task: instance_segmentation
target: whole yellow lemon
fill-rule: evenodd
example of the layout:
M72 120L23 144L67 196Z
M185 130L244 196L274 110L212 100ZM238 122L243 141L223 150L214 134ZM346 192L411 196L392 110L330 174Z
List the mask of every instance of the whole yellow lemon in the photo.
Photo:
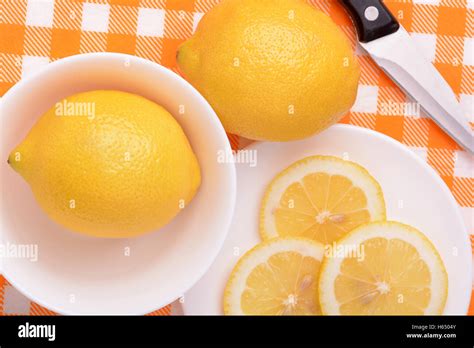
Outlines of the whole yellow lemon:
M37 201L50 218L68 229L93 236L114 238L136 236L162 227L178 214L194 197L201 181L200 170L196 157L181 127L169 112L153 102L137 95L116 91L92 91L71 96L57 103L39 119L22 143L9 156L8 162L29 184Z
M224 0L202 18L193 37L180 47L177 56L178 65L185 76L204 96L215 110L227 131L255 140L286 141L304 138L321 131L338 121L348 111L355 101L360 73L360 67L345 35L329 17L302 0Z

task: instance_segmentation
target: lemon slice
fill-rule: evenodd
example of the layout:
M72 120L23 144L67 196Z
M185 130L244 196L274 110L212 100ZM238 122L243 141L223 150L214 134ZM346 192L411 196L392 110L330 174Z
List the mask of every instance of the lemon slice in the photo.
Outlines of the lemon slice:
M260 233L263 239L291 236L310 238L325 244L329 244L343 236L355 228L370 221L385 220L385 204L383 194L380 186L374 178L360 165L331 156L312 156L296 162L275 177L268 187L263 200L260 215Z
M424 315L441 314L444 310L448 289L448 277L442 260L436 249L422 233L412 227L396 222L374 222L360 227L344 237L339 241L330 256L325 258L322 266L319 286L321 307L324 314L364 315Z
M224 313L228 315L312 315L321 314L318 296L318 279L321 262L324 252L324 247L320 243L300 238L276 238L261 243L246 253L239 261L233 270L226 286L224 297Z

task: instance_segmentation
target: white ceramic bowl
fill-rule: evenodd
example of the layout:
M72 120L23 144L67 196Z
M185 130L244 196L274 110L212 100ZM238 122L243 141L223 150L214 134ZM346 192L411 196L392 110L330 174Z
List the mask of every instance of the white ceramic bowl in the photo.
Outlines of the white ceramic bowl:
M35 302L62 314L144 314L168 304L180 296L199 280L209 267L223 244L232 216L235 200L235 169L233 163L217 163L218 151L230 151L230 146L223 128L209 104L190 84L169 70L149 61L129 55L110 53L95 53L70 57L50 64L36 74L18 83L1 99L0 114L1 155L0 160L0 228L4 248L22 245L38 245L38 260L14 257L11 253L2 259L2 273L11 284ZM60 99L79 92L99 89L114 89L138 94L156 102L171 112L183 128L198 158L202 173L202 184L196 197L172 222L162 229L138 238L113 240L87 237L66 230L49 219L37 204L27 183L6 164L7 155L24 137L39 117ZM180 106L184 106L185 114L179 114Z

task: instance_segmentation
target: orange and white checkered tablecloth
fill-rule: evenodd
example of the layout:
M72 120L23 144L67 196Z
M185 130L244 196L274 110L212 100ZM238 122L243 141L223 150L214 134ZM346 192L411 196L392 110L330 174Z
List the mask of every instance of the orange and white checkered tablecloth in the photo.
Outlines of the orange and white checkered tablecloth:
M16 82L52 61L75 54L104 51L128 53L151 60L178 72L175 57L177 47L191 36L203 15L221 0L0 0L0 96L7 92ZM451 190L459 205L470 233L474 233L474 158L463 151L430 120L423 115L419 116L413 114L413 110L393 107L397 105L410 105L407 97L378 67L362 50L357 49L362 68L362 77L360 82L357 101L351 111L342 122L379 131L392 137L407 146L436 170ZM432 61L454 90L470 122L474 125L474 0L385 0L386 4L416 41L427 58ZM0 315L53 315L56 314L28 300L0 276ZM312 4L330 15L356 46L355 30L349 18L336 0L307 0ZM249 142L234 135L228 135L233 148L238 150ZM156 315L169 315L172 308L169 306L149 314ZM474 315L474 301L472 301L469 312Z

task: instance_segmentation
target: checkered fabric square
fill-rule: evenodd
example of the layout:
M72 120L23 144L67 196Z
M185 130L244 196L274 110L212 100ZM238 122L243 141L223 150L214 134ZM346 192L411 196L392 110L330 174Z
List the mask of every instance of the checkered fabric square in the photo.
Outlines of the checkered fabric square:
M49 62L68 56L81 53L106 51L128 53L154 61L178 73L175 58L177 47L191 36L203 15L220 2L220 0L0 0L0 96L22 78L40 69ZM337 0L307 0L313 5L330 15L348 36L356 49L362 68L362 74L357 101L351 111L341 122L371 129L388 135L406 145L436 170L449 187L460 206L470 232L474 234L474 197L473 193L474 181L473 157L463 151L428 118L417 110L409 99L356 44L356 35L353 25ZM415 40L428 60L432 62L452 87L470 122L474 124L474 0L385 0L386 4ZM40 306L27 300L0 276L0 314L54 314ZM235 135L228 135L234 150L245 146L250 142ZM152 314L168 315L171 311L169 306ZM474 303L469 312L474 315Z

